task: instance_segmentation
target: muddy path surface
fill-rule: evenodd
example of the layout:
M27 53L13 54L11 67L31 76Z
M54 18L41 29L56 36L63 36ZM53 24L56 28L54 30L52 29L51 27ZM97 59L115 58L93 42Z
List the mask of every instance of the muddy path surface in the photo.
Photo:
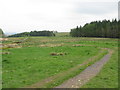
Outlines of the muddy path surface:
M54 88L79 88L87 82L92 78L96 76L100 71L105 63L109 60L113 52L112 50L108 49L109 53L103 57L103 58L92 65L88 67L78 75L66 81L62 84Z

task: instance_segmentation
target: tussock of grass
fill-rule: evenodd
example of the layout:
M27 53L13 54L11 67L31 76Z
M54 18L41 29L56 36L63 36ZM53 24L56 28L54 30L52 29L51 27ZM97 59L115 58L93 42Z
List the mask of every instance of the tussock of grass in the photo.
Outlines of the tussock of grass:
M59 52L61 53L52 52L51 54L50 52L50 55L55 56L63 55L61 56L66 55L67 55L67 53Z

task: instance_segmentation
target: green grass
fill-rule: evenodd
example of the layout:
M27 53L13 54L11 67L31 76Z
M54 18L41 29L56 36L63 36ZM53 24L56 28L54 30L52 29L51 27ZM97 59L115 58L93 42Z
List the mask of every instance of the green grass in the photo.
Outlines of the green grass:
M116 50L114 54L113 54L111 58L108 62L103 68L99 74L88 82L87 84L82 87L83 88L118 88L118 51Z
M92 56L96 55L98 53L99 49L94 47L90 47L84 46L86 47L52 47L54 48L48 47L28 47L5 50L11 53L7 55L3 55L3 87L22 87L36 82L47 77L54 75L62 71L67 70L72 67L73 67L78 64L80 64L84 61L91 57ZM55 52L59 53L60 52L66 52L67 54L68 55L58 56L51 56L50 54L51 52Z
M70 32L59 32L54 34L58 37L63 37L70 36L69 33Z
M2 53L1 55L2 51L1 49L0 52L0 89L2 89Z
M78 67L77 66L73 68L76 68L72 71L71 69L69 72L69 70L65 72L64 71L64 76L60 76L60 77L53 80L53 82L48 83L42 87L47 88L52 88L57 86L61 84L65 81L79 74L89 66L93 64L100 59L109 52L105 51L107 50L103 50L103 52L102 53L98 53L97 56L99 57L92 59L94 60L88 63L88 64Z
M114 49L112 48L117 47L117 43L118 45L117 39L101 38L81 38L65 37L60 36L56 37L30 37L24 42L17 45L19 46L23 46L20 48L6 48L2 51L5 52L9 52L9 54L3 54L2 65L3 63L3 72L2 77L3 75L3 88L16 88L25 87L33 84L50 77L50 76L54 76L60 73L63 73L70 70L70 69L75 67L79 64L81 64L85 61L94 56L98 55L100 48L109 48ZM78 68L74 71L73 72L69 72L69 74L64 75L54 80L54 82L51 82L49 83L42 87L53 87L60 84L66 80L78 74L86 68L87 66L85 65L84 67ZM18 38L9 38L9 40L7 41L3 41L4 46L5 45L13 43L15 41L23 40L24 38L25 37L22 37ZM101 52L100 54L95 60L95 61L89 63L89 64L93 64L96 61L100 60L107 52L105 50L102 54ZM51 56L50 53L66 53L66 55ZM74 44L91 45L95 45L93 46L82 46L74 47L71 45L76 45ZM40 47L40 45L46 45L46 47ZM115 52L114 58L116 58L117 54ZM59 44L63 46L57 46L57 47L54 45L59 45ZM114 80L113 83L117 83L118 82ZM113 63L115 67L115 64L117 68L117 66L116 63ZM117 70L115 70L116 75L117 74ZM50 47L50 45L53 45L53 47ZM109 66L107 63L106 66ZM112 59L111 64L113 61ZM115 86L110 86L113 87Z

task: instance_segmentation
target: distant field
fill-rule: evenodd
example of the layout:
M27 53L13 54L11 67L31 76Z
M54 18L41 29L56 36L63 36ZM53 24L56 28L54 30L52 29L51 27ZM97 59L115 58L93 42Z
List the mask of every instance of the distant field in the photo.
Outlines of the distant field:
M59 32L55 34L57 37L63 37L70 36L69 32Z
M15 44L15 42L23 40L26 37L16 38L10 38L6 41L3 41L3 57L2 61L3 67L3 87L5 88L9 88L26 87L41 81L48 78L52 76L55 77L55 76L59 76L59 78L55 78L54 81L46 84L42 85L42 87L53 87L59 85L66 80L78 74L82 71L87 67L95 62L104 56L107 52L105 49L100 49L103 48L109 48L114 50L118 52L114 49L118 47L118 43L117 39L103 38L79 38L67 37L63 37L61 36L68 35L67 33L63 35L56 37L28 37L27 40L21 43ZM86 62L91 58L93 58L93 61L89 62L89 64L85 65L82 67L77 67L77 65L84 63L82 62ZM112 64L113 60L111 60L105 67L117 66L117 62L113 63ZM117 84L117 77L113 77L114 78L113 82ZM112 71L117 74L117 68ZM99 83L108 83L103 80ZM71 68L76 68L75 70L71 71L70 72ZM111 59L117 56L116 52L115 54ZM107 76L111 78L113 78L111 77L113 73L110 73L112 74ZM107 87L111 87L112 82L111 84L107 85ZM107 74L107 72L103 71L101 72ZM113 85L112 85L112 87L117 87ZM92 57L97 56L94 58Z

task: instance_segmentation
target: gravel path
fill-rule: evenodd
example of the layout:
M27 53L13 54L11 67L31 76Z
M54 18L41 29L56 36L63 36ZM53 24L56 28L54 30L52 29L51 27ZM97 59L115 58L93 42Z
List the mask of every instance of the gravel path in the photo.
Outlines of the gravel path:
M66 81L62 84L60 86L54 87L57 88L79 88L87 82L92 78L98 74L103 66L109 59L112 53L109 49L109 54L105 55L103 58L92 65L88 67L82 72L78 75Z

